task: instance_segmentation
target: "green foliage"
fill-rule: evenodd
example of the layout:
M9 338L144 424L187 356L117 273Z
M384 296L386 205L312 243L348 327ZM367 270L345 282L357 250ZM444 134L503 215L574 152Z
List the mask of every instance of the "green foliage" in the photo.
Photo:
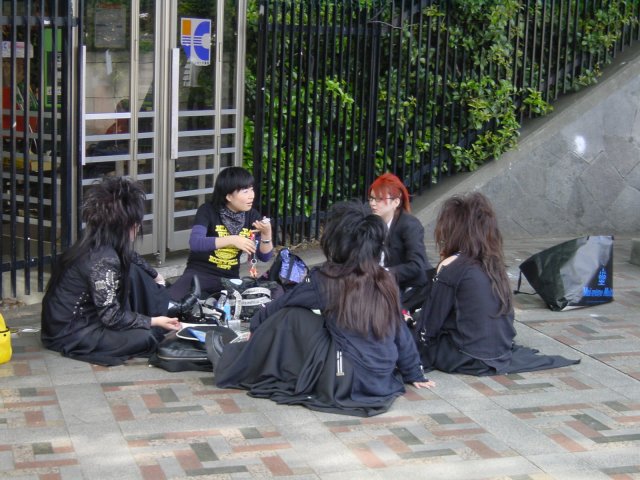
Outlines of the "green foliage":
M278 44L277 66L284 62L282 79L276 68L267 72L266 86L283 84L282 90L265 88L265 105L271 105L262 138L261 170L274 169L285 182L272 189L270 201L282 206L295 204L308 215L333 200L358 195L366 181L361 162L374 162L374 175L389 170L397 172L420 172L422 186L437 182L441 175L474 170L487 161L498 157L516 145L522 118L547 114L557 93L595 83L623 29L637 25L637 3L626 0L599 2L572 1L561 17L558 4L517 0L451 0L435 3L407 16L394 2L353 0L346 2L286 2L286 9L266 12L271 21L284 13L287 25L308 25L324 33L309 46L290 45L292 37L285 37L284 45ZM358 83L368 64L347 65L339 74L319 64L314 72L307 72L304 62L298 63L298 55L310 55L321 63L355 48L336 28L335 36L327 35L335 19L346 17L355 23L360 13L368 19L368 27L380 26L380 53L375 82ZM247 115L254 113L259 12L259 0L248 0ZM245 119L245 165L253 165L253 122ZM558 65L578 65L556 72L564 76L547 85L553 65L541 59L554 58ZM363 158L367 145L367 135L372 135L373 158ZM375 97L375 116L370 123L367 101ZM567 44L558 50L559 38ZM578 21L566 21L567 13ZM301 194L293 199L293 190Z

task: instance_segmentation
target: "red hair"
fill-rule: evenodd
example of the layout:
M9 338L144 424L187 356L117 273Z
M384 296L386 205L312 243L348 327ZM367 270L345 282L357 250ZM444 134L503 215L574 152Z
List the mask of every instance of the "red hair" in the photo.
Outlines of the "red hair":
M384 173L377 178L371 185L368 192L370 196L372 191L375 191L377 195L386 196L400 199L400 207L409 213L411 212L409 192L402 181L395 175L391 173Z

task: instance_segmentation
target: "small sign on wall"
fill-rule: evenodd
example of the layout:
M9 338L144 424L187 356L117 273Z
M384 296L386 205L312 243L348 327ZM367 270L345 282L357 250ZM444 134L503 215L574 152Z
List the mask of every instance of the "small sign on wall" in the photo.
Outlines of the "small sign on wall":
M193 65L200 66L205 66L211 64L211 20L192 18L181 18L181 45L188 59Z
M2 58L12 58L12 41L2 41ZM25 42L19 41L16 44L16 58L25 58ZM33 58L33 46L29 44L29 58Z
M95 32L94 46L97 48L105 48L122 49L127 47L127 37L126 33L127 26L126 11L126 7L121 6L96 7L95 12Z

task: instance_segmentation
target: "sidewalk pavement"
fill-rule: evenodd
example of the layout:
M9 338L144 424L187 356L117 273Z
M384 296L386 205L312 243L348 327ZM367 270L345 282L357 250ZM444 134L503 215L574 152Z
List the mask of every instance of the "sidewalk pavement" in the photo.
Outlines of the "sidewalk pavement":
M408 389L386 414L367 419L314 412L301 407L280 406L270 401L251 398L242 391L216 389L212 375L201 372L171 373L147 366L145 359L135 360L122 367L105 368L67 359L41 348L38 334L30 330L39 328L39 305L2 311L9 325L18 331L13 336L14 359L0 367L0 477L23 480L236 478L357 479L425 478L440 479L640 479L640 266L630 263L631 239L616 238L614 260L614 303L557 313L548 310L538 296L516 295L517 342L553 354L582 359L581 364L554 370L493 377L477 377L431 373L438 386L432 390ZM514 288L520 263L534 253L568 239L506 240L506 258ZM296 252L311 264L322 260L317 249Z

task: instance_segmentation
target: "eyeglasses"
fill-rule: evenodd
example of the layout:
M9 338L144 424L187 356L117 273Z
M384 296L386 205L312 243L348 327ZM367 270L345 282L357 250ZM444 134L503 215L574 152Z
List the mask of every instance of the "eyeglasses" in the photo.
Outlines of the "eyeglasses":
M392 200L398 197L379 197L369 196L368 200L370 204L371 202L380 203L385 200Z

